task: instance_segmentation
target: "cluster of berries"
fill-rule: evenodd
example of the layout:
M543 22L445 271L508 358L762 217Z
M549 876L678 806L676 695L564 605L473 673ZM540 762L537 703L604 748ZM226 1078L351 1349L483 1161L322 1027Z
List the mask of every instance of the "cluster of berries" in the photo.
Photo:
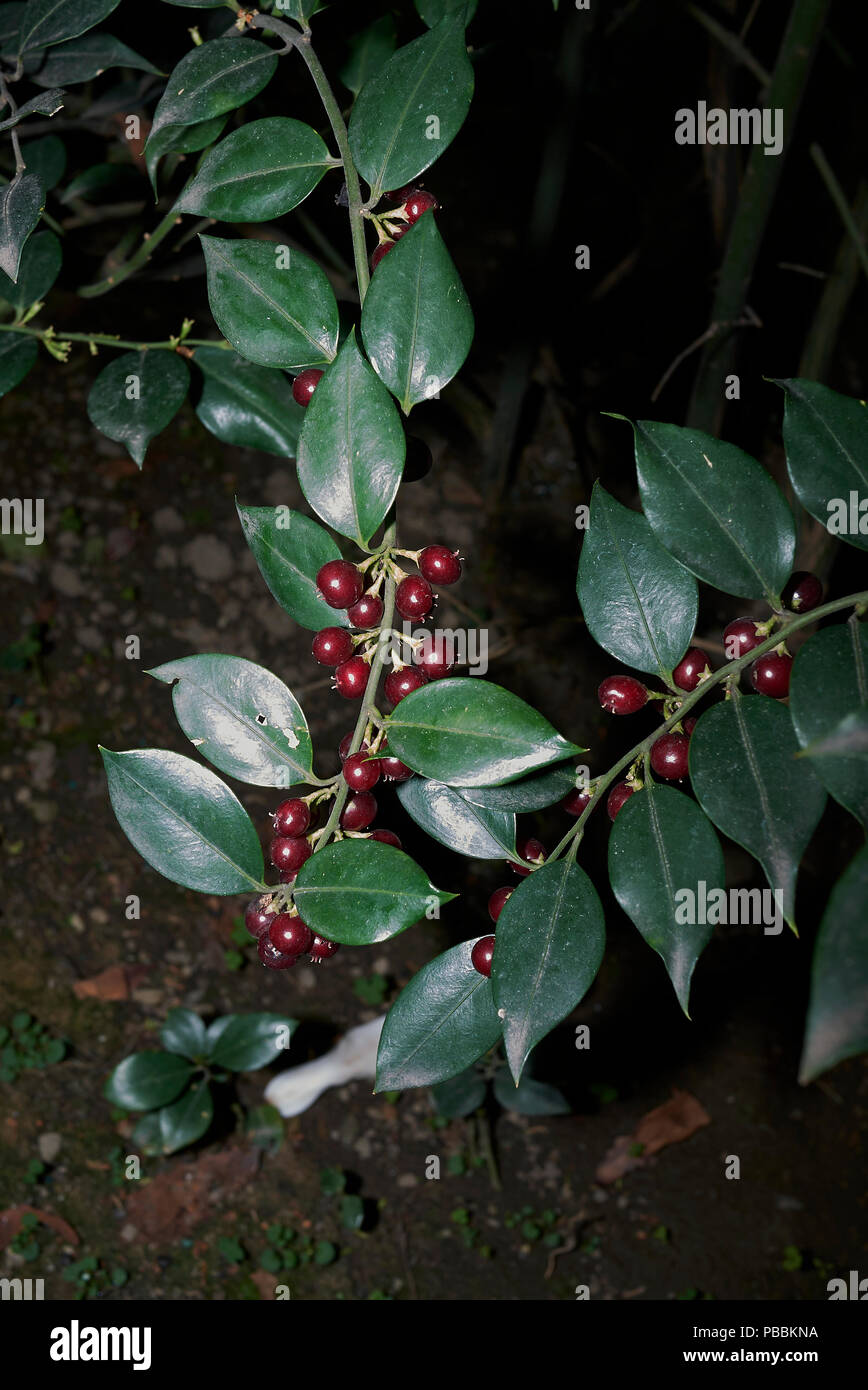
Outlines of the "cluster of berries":
M546 849L538 839L531 837L517 839L516 852L518 856L528 867L509 860L509 866L518 877L525 877L546 861ZM490 935L478 940L472 950L471 957L472 966L485 977L490 977L495 940L495 935ZM488 904L488 913L495 926L508 899L514 890L509 886L497 888L491 895Z
M399 205L378 219L377 226L381 239L371 256L371 269L375 270L378 264L404 234L427 212L435 210L439 207L437 197L416 185L408 185L400 189L388 192L384 195L388 201Z

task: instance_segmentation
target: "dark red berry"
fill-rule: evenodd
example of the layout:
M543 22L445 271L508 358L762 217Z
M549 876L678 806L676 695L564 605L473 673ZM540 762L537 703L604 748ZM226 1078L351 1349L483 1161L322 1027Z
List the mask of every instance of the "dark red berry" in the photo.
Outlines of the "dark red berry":
M275 835L297 838L305 835L310 825L311 817L310 807L305 801L299 798L294 798L280 803L274 814L273 820Z
M472 948L471 957L471 963L477 972L486 977L490 977L495 943L495 936L491 935L479 939Z
M396 243L394 240L387 240L379 244L374 250L371 256L371 267L374 271L385 255L393 248Z
M493 892L489 898L488 907L488 912L493 922L497 922L506 902L514 890L510 887L501 887Z
M362 656L356 655L337 667L335 673L335 688L342 697L350 700L362 698L365 692L370 672L369 664Z
M625 715L635 713L647 703L648 695L646 688L634 677L627 675L609 677L601 683L598 689L598 698L602 708L614 714Z
M516 846L516 851L519 857L524 860L526 864L536 866L545 859L545 848L539 840L532 837L526 837L517 841ZM521 878L531 873L531 867L524 868L509 860L511 869Z
M343 763L343 776L349 787L355 791L368 791L377 783L381 774L381 768L377 759L369 759L369 754L364 752L357 752L348 756Z
M300 406L306 407L309 403L324 372L318 369L308 369L301 372L294 380L292 390L293 397Z
M404 698L427 683L427 676L418 668L404 667L398 670L391 671L384 682L385 697L395 706Z
M245 927L252 937L259 938L267 931L274 917L274 913L267 911L264 905L270 901L266 898L259 898L251 902L245 910Z
M352 638L345 628L329 627L321 630L315 634L312 644L312 653L316 661L322 665L334 667L350 659L354 650Z
M748 617L740 617L729 624L725 629L723 634L725 655L730 662L745 655L763 642L767 635L757 631L759 624L755 619Z
M293 883L297 877L297 870L281 869L279 873L279 881L282 883Z
M406 483L423 479L430 472L433 465L433 457L429 446L420 438L413 436L408 436L405 462L402 477L402 481Z
M792 663L792 656L779 654L772 652L758 659L750 669L751 684L758 693L778 699L788 696Z
M433 608L434 598L431 586L423 576L409 576L401 581L397 588L395 602L396 607L401 616L409 620L424 620Z
M279 952L291 956L298 956L309 950L314 935L300 917L292 916L287 913L281 913L274 917L269 928L269 936L272 944Z
M383 617L384 607L382 599L377 594L369 593L363 593L362 597L348 609L347 616L352 626L356 628L371 629L378 627Z
M635 791L625 780L615 784L609 793L607 800L607 810L609 817L613 822L624 804Z
M410 226L414 225L424 213L439 208L439 203L436 197L432 194L423 190L419 190L412 193L403 205Z
M339 944L328 940L318 935L314 935L310 948L310 958L313 963L319 963L335 955L339 949Z
M296 875L302 866L312 854L312 848L308 841L304 839L285 837L277 837L271 844L271 862L279 869Z
M385 739L380 749L385 755L380 758L381 775L385 781L402 782L414 776L413 770L406 766L401 760L387 752L387 742Z
M390 203L394 204L403 205L412 195L421 191L422 186L418 183L409 183L395 190L386 191L384 196Z
M446 647L446 639L442 634L437 636L429 633L422 641L414 657L417 667L423 671L429 680L437 680L448 676L454 668L455 662L450 659Z
M575 788L561 801L560 805L562 809L572 816L579 817L583 812L587 806L590 800L590 793L579 789Z
M294 965L299 957L287 955L279 951L272 942L268 933L264 933L258 940L258 954L260 962L267 968L278 970L286 969Z
M658 776L667 780L680 780L688 774L688 749L689 739L687 735L671 732L663 735L653 743L650 755L651 767Z
M360 831L366 829L376 817L378 808L376 799L370 791L362 791L350 797L346 803L340 817L340 825L344 830L353 831Z
M709 670L708 658L705 653L698 648L690 647L672 673L674 684L679 688L689 692L694 690Z
M784 607L798 613L810 612L821 603L823 596L823 585L817 576L810 572L798 571L793 574L783 590L782 599Z
M344 762L349 755L352 742L354 735L354 731L350 731L341 740L338 750L341 761ZM358 751L368 754L369 750L369 746L366 742L363 742Z
M388 829L378 829L371 832L371 839L391 846L399 850L403 848L399 837L392 831Z
M328 562L319 569L316 578L317 588L325 601L330 607L338 609L347 609L357 602L363 593L363 578L356 566L345 560L334 560Z
M693 732L698 721L697 717L689 716L682 721L682 726L684 733L689 739Z
M419 556L419 568L424 578L433 583L448 585L456 583L461 578L462 568L457 551L452 551L441 545L431 545L422 550Z

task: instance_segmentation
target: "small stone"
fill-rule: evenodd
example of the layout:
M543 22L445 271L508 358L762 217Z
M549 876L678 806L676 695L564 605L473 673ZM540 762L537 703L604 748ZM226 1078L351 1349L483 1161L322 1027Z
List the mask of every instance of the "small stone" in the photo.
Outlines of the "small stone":
M57 562L51 568L49 577L52 587L60 593L68 597L82 597L88 590L75 569L61 562Z
M53 1163L60 1150L62 1143L62 1137L59 1133L49 1132L40 1135L37 1142L40 1158L46 1163Z
M199 536L184 547L183 555L184 561L194 572L197 578L214 582L227 579L233 571L233 556L230 547L214 536Z
M397 1186L404 1189L415 1188L419 1183L419 1179L417 1175L410 1173L400 1174L397 1180Z
M128 1223L120 1229L120 1238L127 1243L131 1243L137 1239L138 1234L138 1230L132 1223Z
M160 545L157 549L154 560L154 565L156 569L163 570L176 568L178 563L178 555L175 549L168 545Z
M159 509L153 514L152 521L154 530L159 534L164 535L177 534L186 530L182 517L175 508L168 506Z

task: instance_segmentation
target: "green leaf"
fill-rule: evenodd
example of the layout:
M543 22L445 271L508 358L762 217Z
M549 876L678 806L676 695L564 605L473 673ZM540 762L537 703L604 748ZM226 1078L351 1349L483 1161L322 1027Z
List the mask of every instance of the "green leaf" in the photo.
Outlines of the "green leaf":
M501 860L515 854L515 840L516 830L514 813L492 810L471 803L457 790L435 780L413 778L398 786L398 797L407 814L434 839L448 848L471 858Z
M335 361L322 378L306 411L298 446L298 477L307 501L324 522L365 549L396 497L404 464L406 441L400 419L388 392L363 357L351 331Z
M0 334L0 398L12 390L24 379L34 364L38 354L37 339L20 333L4 333Z
M193 125L221 116L248 101L264 89L276 70L278 59L267 44L250 38L229 37L210 40L194 48L181 59L169 77L163 94L156 108L146 148L146 158L152 142L168 127Z
M865 930L865 905L868 900L868 848L862 848L833 889L822 920L814 951L809 1002L799 1080L805 1085L842 1060L868 1051L868 941Z
M197 1141L209 1130L213 1119L213 1100L210 1086L206 1078L193 1085L175 1102L162 1108L159 1113L160 1131L160 1147L163 1154L171 1154Z
M0 4L0 49L5 50L11 41L16 44L26 6L23 0L10 0L9 3Z
M695 578L661 546L645 516L620 505L596 482L592 493L589 524L580 555L577 592L587 626L596 643L628 667L655 674L667 682L690 642L695 627L698 605L698 590Z
M379 71L394 52L397 42L395 21L390 13L382 16L362 31L348 39L350 56L339 73L340 80L356 96L365 83Z
M61 139L53 134L28 141L22 146L22 153L28 172L36 174L40 180L44 193L57 185L65 172L67 160L65 147Z
M24 172L16 175L0 192L0 270L13 282L17 282L20 260L24 246L40 217L44 204L44 195L39 177L35 174Z
M29 0L21 24L18 45L19 54L48 47L77 37L101 22L117 7L119 0L64 0Z
M552 768L517 780L505 786L463 788L459 794L474 805L497 811L527 812L548 808L561 800L576 787L576 769L570 766Z
M418 773L452 785L486 787L512 781L529 772L560 761L583 750L563 738L544 717L518 697L493 683L470 677L445 679L432 682L404 698L386 721L389 750Z
M132 1054L121 1061L106 1082L103 1095L112 1103L130 1110L151 1110L173 1101L185 1087L195 1070L190 1062L174 1054L147 1051Z
M713 934L713 925L696 919L706 915L700 908L712 891L725 891L725 873L722 849L710 822L693 800L681 791L649 781L642 792L633 795L619 813L609 839L609 874L616 899L649 944L662 958L684 1013L688 1016L690 983L697 960Z
M159 74L159 69L120 40L104 32L100 32L68 42L50 52L41 68L31 78L36 84L45 87L62 87L90 80L109 68L124 67Z
M305 715L289 689L270 671L246 659L218 654L202 654L168 662L146 673L172 686L173 704L179 724L200 753L224 773L255 786L286 787L311 780L313 750Z
M255 448L286 458L295 457L304 411L294 400L289 382L281 372L257 366L233 352L217 347L201 347L196 350L195 363L202 370L204 385L195 407L198 418L211 433L224 442L247 448Z
M697 577L725 592L747 598L765 598L780 608L779 594L792 569L795 547L795 529L792 515L780 488L755 459L736 447L702 432L659 422L637 421L634 426L636 467L644 512L660 542Z
M401 187L424 171L445 151L464 122L474 90L473 70L466 50L463 15L453 13L426 34L398 50L361 88L349 122L350 148L358 170L372 187L372 202L377 203L382 190Z
M54 283L59 273L62 260L62 251L60 242L53 232L47 230L38 233L30 238L24 248L20 262L17 283L13 283L4 273L0 271L0 297L17 309L22 310L42 299Z
M784 379L775 382L786 392L783 433L789 476L799 500L808 512L842 540L863 550L868 549L868 409L863 401L837 393L818 383L800 379Z
M868 708L868 634L862 624L853 621L825 628L809 639L797 653L791 676L789 710L799 743L805 748L833 735L848 716ZM811 766L826 790L868 829L868 780L865 775L864 756L854 752L829 756L813 755ZM807 764L796 762L796 768Z
M167 1052L179 1054L192 1060L207 1055L208 1049L205 1025L199 1015L190 1009L175 1006L169 1012L160 1034L162 1046Z
M477 10L477 0L414 0L417 12L430 29L440 22L446 14L465 11L465 24L470 22Z
M361 323L362 340L373 367L407 414L415 404L437 395L459 371L469 351L474 331L473 315L460 278L431 213L424 214L397 243L378 266L365 299Z
M256 830L237 798L213 772L190 759L167 750L134 750L118 753L100 747L115 815L131 843L153 868L172 881L201 892L224 896L262 888L263 866L262 851Z
M525 1073L516 1087L506 1067L500 1067L494 1075L493 1086L495 1098L503 1108L525 1115L558 1115L570 1113L571 1107L563 1095L556 1087L540 1082Z
M63 89L54 89L40 94L30 99L18 108L14 115L0 122L0 131L16 126L23 119L32 114L42 114L50 117L56 114L63 106L62 98L64 94Z
M293 896L301 916L313 931L341 944L368 945L387 940L418 921L456 896L436 889L421 868L407 855L395 848L377 841L361 839L343 841L326 847L307 860L296 879Z
M329 607L319 595L316 586L316 575L323 564L340 557L340 550L331 536L314 521L285 507L246 507L236 504L244 534L270 592L283 609L299 624L314 632L328 626L348 626L347 613Z
M342 1197L340 1204L341 1224L345 1229L358 1230L362 1228L365 1219L364 1202L360 1195L354 1194L347 1194Z
M222 334L244 358L261 365L299 371L306 367L325 367L336 355L339 326L338 306L330 284L322 269L302 252L269 242L245 240L232 241L203 235L200 239L205 253L210 309Z
M256 1013L248 1015L229 1016L212 1050L211 1061L213 1065L225 1067L231 1071L253 1071L263 1068L281 1056L289 1048L291 1036L298 1025L296 1020L274 1013Z
M191 125L167 125L157 132L150 132L146 149L146 166L152 187L156 188L156 170L160 159L168 152L189 153L196 152L212 144L218 139L224 128L228 119L226 115L219 115Z
M141 193L141 174L133 165L120 165L112 163L100 163L86 169L69 183L58 195L60 202L68 207L75 199L80 198L92 202L99 202L103 197L114 198L127 194L132 195Z
M456 1076L432 1087L431 1094L437 1113L449 1119L466 1117L484 1104L487 1089L485 1080L475 1068L471 1066Z
M332 1196L342 1194L346 1188L347 1176L343 1169L329 1166L321 1170L320 1179L320 1187L323 1194Z
M320 1266L325 1266L334 1262L338 1256L338 1249L333 1243L327 1240L320 1240L316 1242L314 1253L314 1263Z
M868 711L858 711L845 717L826 735L804 747L797 757L823 758L827 756L850 758L868 758Z
M605 943L604 912L595 888L583 869L562 859L542 866L523 879L507 901L498 919L491 979L494 1002L502 1020L505 1051L516 1085L532 1048L576 1007L592 984L602 960Z
M281 1148L284 1135L284 1127L282 1118L276 1108L268 1104L263 1104L252 1107L246 1114L245 1133L250 1143L268 1153L275 1153Z
M142 350L125 353L102 369L91 388L87 404L88 415L94 426L111 439L123 444L138 466L142 467L150 441L171 422L185 399L189 383L189 370L183 358L172 351Z
M279 218L302 202L314 189L332 164L327 145L312 128L294 119L275 117L251 122L232 133L206 155L199 169L183 190L174 208L177 213L193 213L231 222L258 222Z
M722 832L741 845L760 862L775 893L784 919L795 931L794 906L796 878L801 857L821 816L826 794L810 768L793 759L798 747L787 710L771 698L755 695L738 697L712 707L701 716L691 736L689 754L690 775L694 791L705 813Z
M491 981L474 969L470 960L475 938L451 948L428 963L412 979L393 1004L384 1022L378 1050L375 1092L436 1085L458 1075L496 1044L502 1031L492 997Z

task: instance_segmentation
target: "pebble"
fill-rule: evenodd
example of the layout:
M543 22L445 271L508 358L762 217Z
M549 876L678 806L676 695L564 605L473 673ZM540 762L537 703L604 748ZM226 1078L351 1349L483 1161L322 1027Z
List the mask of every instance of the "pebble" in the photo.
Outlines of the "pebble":
M153 515L152 522L154 530L159 534L164 535L177 534L182 532L186 529L183 519L177 510L170 506L158 509Z
M183 560L193 571L197 578L210 581L220 581L229 577L233 570L233 554L228 545L213 536L198 536L183 549Z
M57 1157L62 1145L62 1137L59 1133L49 1132L40 1135L37 1140L40 1157L45 1163L52 1163Z
M82 581L77 570L61 562L57 562L50 568L50 583L55 590L68 597L81 597L87 592L86 586Z

